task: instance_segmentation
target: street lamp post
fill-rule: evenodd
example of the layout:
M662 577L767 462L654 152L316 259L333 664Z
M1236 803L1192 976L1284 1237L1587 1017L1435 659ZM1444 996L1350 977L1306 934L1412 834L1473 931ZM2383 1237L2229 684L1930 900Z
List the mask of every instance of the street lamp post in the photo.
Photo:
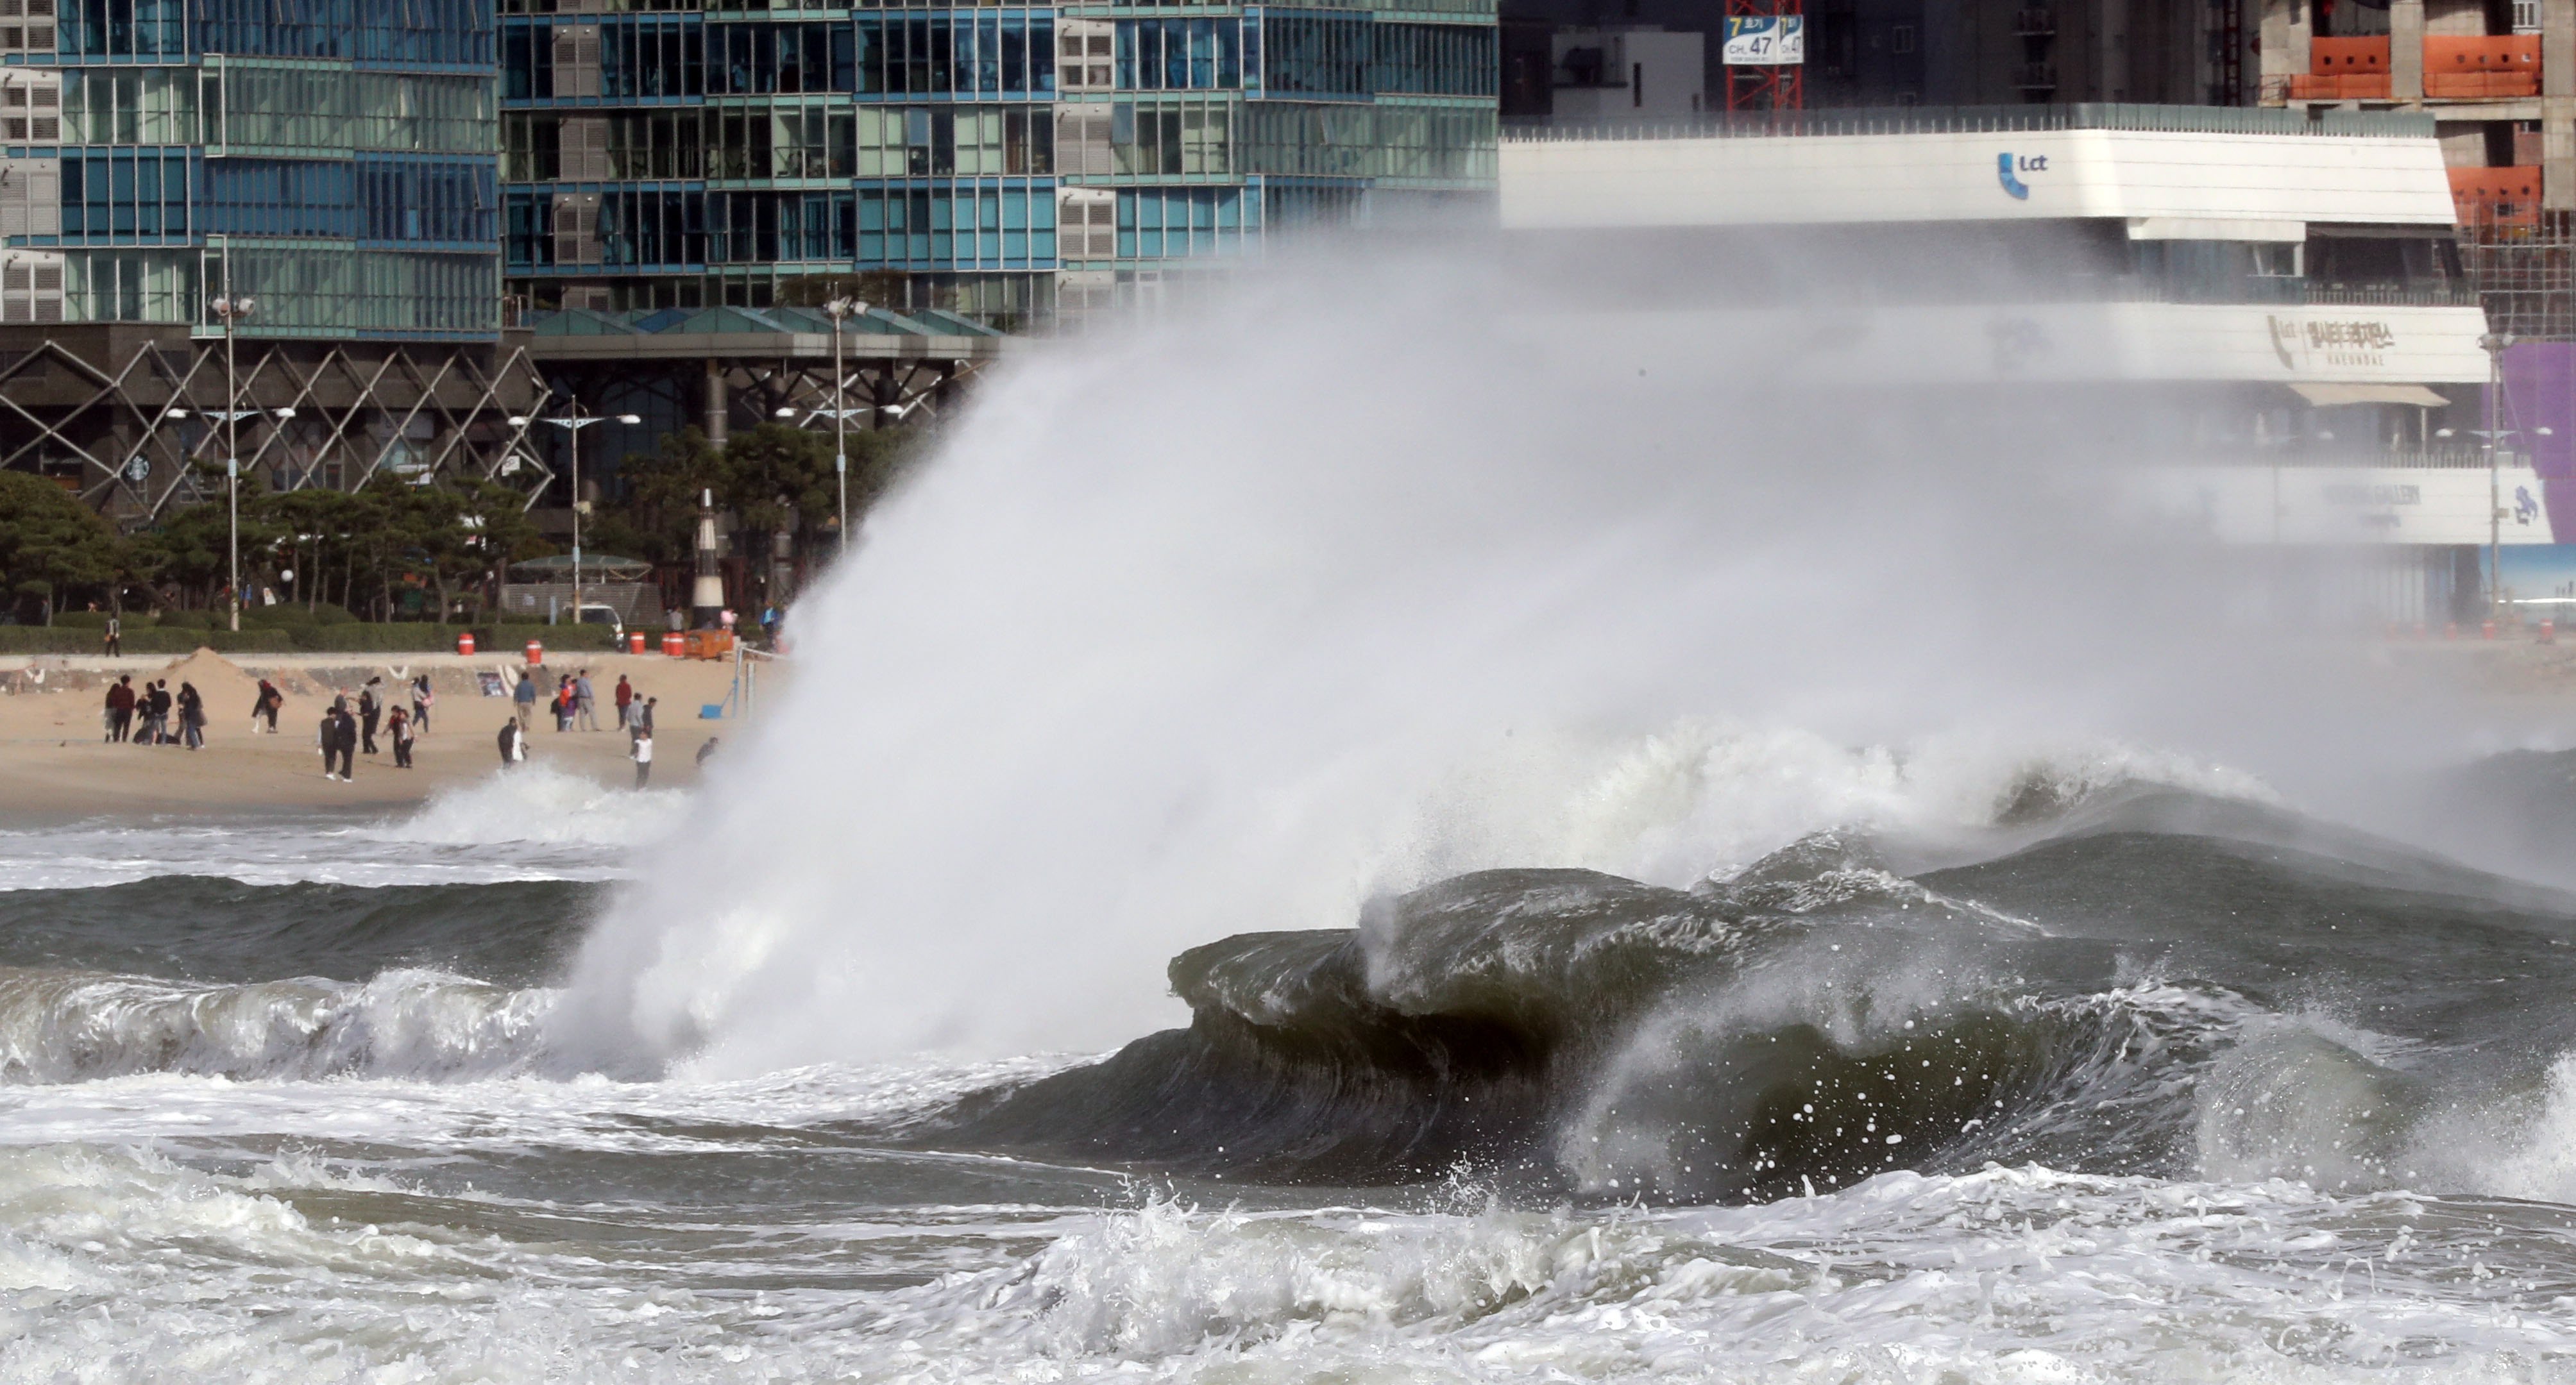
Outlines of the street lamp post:
M838 492L839 549L846 555L850 541L850 529L847 502L846 422L848 413L844 401L844 375L842 349L842 327L844 318L865 314L868 304L853 298L841 297L828 301L823 309L832 322L834 383L833 392L833 411L835 423L835 467Z
M572 492L573 624L582 624L582 575L581 520L584 502L581 495L579 472L579 438L581 428L613 420L610 416L584 415L578 401L571 401L569 412L565 416L537 418L516 416L509 419L510 426L523 428L532 422L543 422L566 429L568 434L570 480ZM628 425L641 424L640 415L628 413L614 416L613 421Z
M240 612L238 512L238 422L242 414L238 392L234 345L236 321L256 311L256 299L246 295L228 294L214 298L208 306L223 323L226 378L225 410L229 545L230 628L238 632Z
M2490 380L2487 395L2485 441L2490 482L2489 621L2498 621L2501 615L2500 571L2501 510L2499 439L2501 431L2501 355L2512 339L2491 333L2482 336L2480 343L2490 357Z
M2505 426L2502 419L2503 398L2501 356L2516 340L2510 335L2486 334L2478 342L2490 356L2490 375L2484 410L2486 428L2469 430L2483 439L2490 484L2490 537L2488 570L2489 620L2500 620L2502 604L2500 574L2501 522L2505 512L2501 502L2501 438L2526 431ZM2552 428L2541 426L2526 430L2535 437L2554 436ZM2454 435L2454 429L2442 428L2434 435L2446 438Z

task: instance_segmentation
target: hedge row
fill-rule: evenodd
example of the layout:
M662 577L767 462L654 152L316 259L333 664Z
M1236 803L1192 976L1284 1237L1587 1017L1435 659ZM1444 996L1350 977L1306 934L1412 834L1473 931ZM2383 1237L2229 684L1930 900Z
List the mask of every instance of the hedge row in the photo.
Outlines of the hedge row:
M309 609L295 603L272 606L249 606L241 611L244 628L290 629L320 625L359 624L358 618L341 607L324 605ZM120 628L129 635L139 630L155 628L206 630L225 630L229 624L229 614L219 608L202 611L166 610L158 614L139 610L124 612ZM96 611L68 611L55 614L53 627L102 631L109 613Z
M360 624L283 628L219 630L163 627L125 628L120 644L124 653L183 655L203 646L225 653L400 653L453 652L458 634L472 628L480 653L516 653L532 638L552 650L609 652L612 648L610 630L600 626L513 624L471 627L406 623ZM0 654L96 655L103 651L98 630L58 626L52 627L0 626Z

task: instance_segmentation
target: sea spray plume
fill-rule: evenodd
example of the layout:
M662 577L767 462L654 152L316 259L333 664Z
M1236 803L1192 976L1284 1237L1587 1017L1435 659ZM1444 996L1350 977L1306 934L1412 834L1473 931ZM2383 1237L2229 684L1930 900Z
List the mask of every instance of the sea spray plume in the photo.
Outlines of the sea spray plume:
M2051 429L2082 424L2080 448L2005 416L1827 377L1765 339L1705 331L1644 359L1613 333L1540 316L1471 267L1397 254L1289 264L1155 327L1033 347L955 424L932 463L869 519L861 552L798 610L799 674L648 874L611 909L574 968L553 1041L572 1064L644 1071L689 1054L711 1075L926 1049L1098 1048L1175 1016L1154 982L1163 957L1225 933L1345 924L1370 896L1485 865L1596 865L1680 884L1713 865L1676 840L1553 841L1548 834L1636 738L1705 715L1866 746L1972 727L2052 743L2117 731L2187 748L2211 726L2307 745L2335 718L2324 697L2260 719L2235 712L2277 696L2278 678L2200 635L2190 619L2213 608L2211 569L2125 535L2090 488L2086 461L2124 420L2060 399ZM1646 821L1723 831L1729 783ZM1830 822L1798 822L1723 852L1736 862Z

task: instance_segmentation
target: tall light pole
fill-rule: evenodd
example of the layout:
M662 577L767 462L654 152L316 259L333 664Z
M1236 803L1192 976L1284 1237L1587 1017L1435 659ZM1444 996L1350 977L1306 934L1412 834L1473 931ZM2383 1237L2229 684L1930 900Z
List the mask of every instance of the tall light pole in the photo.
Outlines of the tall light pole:
M238 457L227 457L228 517L232 598L231 629L239 630ZM295 418L296 410L291 407L280 407L273 410L249 409L203 410L196 412L204 417L224 423L229 432L237 436L237 421L270 413L280 420ZM164 411L163 418L180 419L188 417L191 411L183 407L172 407Z
M2501 357L2511 338L2490 333L2482 336L2480 343L2490 356L2490 380L2487 395L2485 441L2490 481L2489 621L2499 620L2501 612L2500 572L2501 508L2499 442L2502 406Z
M846 555L850 542L847 493L846 425L851 416L876 412L876 406L859 409L847 408L844 397L844 378L841 331L844 318L864 316L870 309L868 303L852 298L836 298L824 304L822 310L832 319L834 379L831 408L801 411L806 422L827 414L835 420L835 466L838 494L840 548ZM774 415L782 419L796 419L801 412L793 407L780 407Z
M565 428L568 434L570 479L572 491L573 624L582 624L582 579L581 520L584 502L581 495L579 472L579 440L581 428L613 420L609 416L583 415L579 401L571 401L570 412L564 416L532 419L524 415L509 418L510 426L524 428L534 420ZM628 425L641 424L640 416L628 413L614 416L613 421Z
M234 346L236 321L252 314L257 308L256 300L248 295L230 294L214 297L207 306L222 321L225 347L226 395L224 418L227 431L226 454L230 564L230 628L238 632L240 609L238 515L238 420L243 416L238 393Z
M2520 435L2524 430L2506 427L2502 421L2503 398L2501 356L2516 340L2510 335L2487 334L2481 337L2479 345L2490 355L2490 377L2484 410L2487 427L2470 431L2483 439L2490 482L2490 536L2488 573L2489 619L2499 619L2502 605L2500 579L2501 520L2506 512L2501 503L2500 462L2500 441L2503 436ZM2553 428L2541 426L2526 430L2536 438L2554 436ZM2455 434L2451 428L2438 429L2434 436L2448 438Z
M833 391L833 412L835 424L835 467L838 490L838 514L840 549L846 555L850 540L847 494L846 423L848 413L843 399L844 379L842 348L842 327L844 318L866 314L868 304L854 298L840 297L826 302L823 309L832 322L834 384Z

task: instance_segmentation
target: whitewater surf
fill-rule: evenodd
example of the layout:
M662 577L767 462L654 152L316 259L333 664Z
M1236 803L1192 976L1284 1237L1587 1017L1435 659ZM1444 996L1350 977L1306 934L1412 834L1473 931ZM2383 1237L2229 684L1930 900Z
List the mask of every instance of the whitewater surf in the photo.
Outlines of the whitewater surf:
M2576 902L2255 799L2079 776L2001 797L1986 824L1930 842L1826 831L1681 890L1578 869L1477 871L1376 903L1348 929L1234 936L1171 959L1191 1023L1095 1057L811 1066L747 1080L617 1082L565 1073L545 1042L562 962L599 887L592 883L250 884L216 875L0 892L11 950L0 962L0 1287L7 1295L0 1378L379 1380L1228 1379L2426 1379L2557 1378L2574 1362L2575 1034L2568 1033ZM566 851L559 842L490 845L486 857Z

